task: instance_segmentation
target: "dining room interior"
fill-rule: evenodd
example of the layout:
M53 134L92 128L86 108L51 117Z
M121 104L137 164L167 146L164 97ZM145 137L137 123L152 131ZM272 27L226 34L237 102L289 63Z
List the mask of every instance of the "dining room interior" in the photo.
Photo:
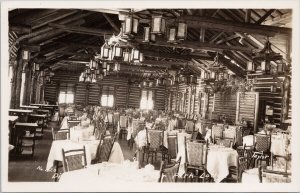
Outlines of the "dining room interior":
M8 137L8 170L8 182L50 182L70 185L80 178L80 183L112 183L125 182L148 183L234 183L249 184L272 183L291 183L292 173L291 129L292 125L292 23L293 9L224 9L162 8L158 9L142 8L95 8L87 9L21 8L9 10L8 15L9 62L5 63L9 69L7 97L9 106L7 127Z

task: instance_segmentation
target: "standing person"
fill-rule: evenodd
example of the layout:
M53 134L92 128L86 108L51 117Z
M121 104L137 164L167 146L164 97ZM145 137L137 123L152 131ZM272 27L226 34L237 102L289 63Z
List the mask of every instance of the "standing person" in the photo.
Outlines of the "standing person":
M145 146L146 147L148 142L147 141L147 132L146 128L145 123L139 125L140 127L144 127L137 133L137 136L135 138L136 147L137 149L135 153L136 157L136 159L138 162L139 168L143 167L142 166L144 153Z

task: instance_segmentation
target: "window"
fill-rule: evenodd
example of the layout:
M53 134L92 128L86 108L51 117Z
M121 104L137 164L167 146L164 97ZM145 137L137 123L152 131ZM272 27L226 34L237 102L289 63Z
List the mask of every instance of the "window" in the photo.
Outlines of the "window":
M153 99L153 91L149 90L144 90L143 89L142 94L140 105L140 109L150 110L153 109L154 104Z
M74 103L74 86L75 88L74 84L67 84L65 83L60 85L59 98L59 103Z
M113 93L114 91L114 87L104 86L103 85L101 100L101 106L106 107L113 107L114 105L114 97Z

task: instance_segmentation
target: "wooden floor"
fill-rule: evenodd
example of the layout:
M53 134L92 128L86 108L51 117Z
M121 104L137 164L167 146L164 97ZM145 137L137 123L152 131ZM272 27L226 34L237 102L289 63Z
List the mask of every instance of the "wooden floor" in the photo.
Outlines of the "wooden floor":
M52 140L51 128L59 129L59 124L55 121L53 121L48 123L48 128L44 130L44 135L43 139L36 140L35 153L33 158L27 157L22 157L10 156L8 171L8 180L11 182L54 182L54 172L46 172L45 170L50 149L51 148ZM125 139L121 139L123 140L118 140L122 149L123 154L125 160L128 159L132 161L134 156L135 148L132 150L130 150ZM158 160L153 163L153 164L158 171L160 165L160 161Z

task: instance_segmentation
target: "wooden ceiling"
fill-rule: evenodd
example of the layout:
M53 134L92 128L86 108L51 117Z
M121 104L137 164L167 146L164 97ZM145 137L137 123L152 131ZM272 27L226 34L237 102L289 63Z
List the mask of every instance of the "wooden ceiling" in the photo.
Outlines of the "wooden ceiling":
M121 68L121 73L146 73L146 69L163 72L165 68L180 69L184 67L194 73L198 73L212 63L216 52L220 52L220 61L231 71L239 76L244 76L247 61L251 60L252 52L261 50L267 37L272 37L271 41L276 47L276 41L291 38L291 20L292 11L287 9L172 9L137 9L133 11L136 16L140 18L139 33L132 44L138 47L145 55L145 69L127 67ZM83 70L84 66L94 54L99 52L105 38L118 33L121 26L121 16L133 10L125 9L92 9L88 10L72 9L14 9L9 12L9 29L10 61L14 62L17 56L18 50L24 46L31 50L31 61L40 63L42 69L49 68L55 71L60 70L79 72ZM175 22L181 19L186 21L188 26L187 40L177 45L167 43L166 38L160 38L154 43L148 44L141 41L143 33L143 26L149 25L153 14L160 14L167 18L167 23ZM285 58L286 53L282 52Z

